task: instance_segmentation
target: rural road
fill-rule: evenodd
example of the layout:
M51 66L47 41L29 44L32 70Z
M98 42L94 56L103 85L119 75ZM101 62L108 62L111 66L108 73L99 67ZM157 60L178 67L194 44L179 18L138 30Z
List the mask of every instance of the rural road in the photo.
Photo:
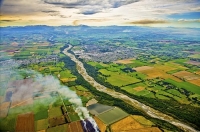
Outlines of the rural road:
M172 117L162 113L162 112L156 110L142 103L123 94L109 89L95 81L91 76L89 76L86 70L83 65L83 63L76 58L75 57L74 55L68 52L68 50L72 48L72 47L70 44L69 47L65 49L64 49L63 53L71 58L71 60L75 62L77 64L77 68L78 72L82 75L84 79L88 82L99 91L106 93L112 96L113 97L118 98L141 110L142 110L147 114L152 117L167 121L168 122L182 129L187 132L196 132L198 131L186 124L181 122L182 121L177 120Z

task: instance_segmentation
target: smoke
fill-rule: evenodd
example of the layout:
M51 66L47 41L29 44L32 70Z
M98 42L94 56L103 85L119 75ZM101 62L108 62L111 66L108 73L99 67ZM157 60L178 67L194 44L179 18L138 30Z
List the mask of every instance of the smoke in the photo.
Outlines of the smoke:
M96 129L96 125L97 126L95 122L89 114L89 111L83 106L82 101L75 91L70 90L67 86L61 85L59 80L56 78L50 75L45 76L37 72L32 70L20 69L18 64L12 65L10 65L15 63L15 61L11 59L6 63L2 63L4 62L0 63L4 66L0 68L1 72L7 74L7 84L8 82L7 89L5 93L6 95L8 91L12 91L12 94L10 98L9 96L11 103L11 108L18 106L23 103L26 102L33 102L33 100L35 96L35 94L40 93L43 95L48 95L49 97L52 92L57 92L62 99L66 99L67 100L71 103L74 110L78 115L83 122L85 118L86 119L89 120L93 125L95 128L93 129ZM17 75L18 79L12 79L15 81L9 80L9 78L16 77Z

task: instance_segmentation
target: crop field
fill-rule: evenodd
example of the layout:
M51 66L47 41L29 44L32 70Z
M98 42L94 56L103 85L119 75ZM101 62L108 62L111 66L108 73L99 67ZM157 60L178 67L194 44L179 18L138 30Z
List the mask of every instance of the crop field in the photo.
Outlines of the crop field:
M26 114L18 115L16 125L16 129L14 130L19 131L28 131L32 132L35 131L34 122L34 114L32 113L28 113Z
M141 71L149 70L153 68L154 67L146 66L143 66L134 68L133 69L140 72Z
M97 125L99 128L101 132L105 132L106 131L106 127L107 127L102 121L95 116L96 117L93 117L95 121L97 124Z
M69 132L84 132L81 124L80 121L76 121L78 122L73 122L69 124L68 129Z
M132 77L124 73L114 72L109 71L105 69L101 69L100 71L103 75L108 76L106 81L112 84L112 85L119 86L126 85L142 81L136 78L137 77Z
M153 123L149 120L148 121L145 117L137 115L132 115L132 119L133 117L136 121L145 126L151 126L155 124Z
M192 73L185 71L182 71L178 72L173 74L173 75L181 79L191 80L195 80L200 78L200 77Z
M161 70L155 69L157 68L153 68L149 70L139 71L142 73L147 75L148 77L148 79L153 79L158 77L166 79L168 78L181 82L181 80L169 74L168 74Z
M129 64L134 62L132 61L136 59L134 58L129 59L119 60L118 60L113 63L124 64Z
M80 85L76 85L78 86L75 86L77 90L82 91L87 91L89 90Z
M98 115L97 117L106 124L109 125L107 124L111 124L124 118L128 116L128 114L122 110L116 107L114 108L113 109Z
M141 91L145 89L145 87L139 86L137 87L136 87L133 89L137 92Z
M69 125L67 124L63 124L65 125L61 125L54 127L49 128L45 131L48 132L68 132L69 130Z
M50 107L48 114L49 118L52 118L62 116L62 112L60 107L52 107L51 109Z
M63 124L67 123L66 122L65 117L63 116L59 116L51 118L49 120L49 126L52 127Z
M113 108L114 107L105 105L97 103L95 104L93 104L87 107L87 108L90 112L90 113L94 115L98 115L102 113L113 109Z
M174 85L178 87L183 88L194 93L200 94L200 91L199 86L197 86L188 82L177 82L171 79L166 79L165 81Z
M48 127L48 119L41 119L43 120L39 120L35 122L35 125L36 131L43 130L47 129Z
M155 127L150 127L148 128L144 128L131 130L131 132L162 132L159 128Z
M188 81L189 82L198 86L200 86L200 79L196 79Z
M133 63L129 64L127 64L128 66L133 68L147 65L146 63L142 62L139 60L133 60Z
M39 120L48 118L48 110L46 109L47 110L43 109L45 110L41 110L36 113L34 113L34 116L35 120Z
M115 132L116 131L127 131L137 129L144 128L144 126L139 123L133 118L131 117L133 116L129 116L111 125L111 131Z
M67 113L69 117L71 122L80 120L80 119L77 113L73 112L68 112L70 113Z

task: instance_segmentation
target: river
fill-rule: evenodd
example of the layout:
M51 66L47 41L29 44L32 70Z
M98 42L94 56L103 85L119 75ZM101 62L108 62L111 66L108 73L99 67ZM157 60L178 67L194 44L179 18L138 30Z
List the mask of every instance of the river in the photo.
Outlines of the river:
M77 69L79 73L80 74L82 75L84 79L88 82L99 91L106 93L112 96L113 97L118 98L128 103L134 107L135 107L143 111L150 116L156 118L167 121L168 122L182 129L187 132L197 132L197 130L196 130L190 126L176 119L152 108L138 101L127 96L123 94L112 90L102 85L97 82L90 76L88 74L85 68L84 67L82 62L77 59L74 55L68 52L72 47L70 44L69 47L65 49L64 49L63 53L71 58L71 60L75 62L77 65Z

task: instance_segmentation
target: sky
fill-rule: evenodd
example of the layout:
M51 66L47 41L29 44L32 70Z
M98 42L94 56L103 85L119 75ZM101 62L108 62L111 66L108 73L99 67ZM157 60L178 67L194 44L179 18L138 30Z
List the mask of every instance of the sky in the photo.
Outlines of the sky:
M108 26L112 25L125 26L139 26L162 27L183 27L200 28L200 0L0 0L0 26L15 26L38 25L48 25L52 26L69 25L76 26L80 25L97 26Z

